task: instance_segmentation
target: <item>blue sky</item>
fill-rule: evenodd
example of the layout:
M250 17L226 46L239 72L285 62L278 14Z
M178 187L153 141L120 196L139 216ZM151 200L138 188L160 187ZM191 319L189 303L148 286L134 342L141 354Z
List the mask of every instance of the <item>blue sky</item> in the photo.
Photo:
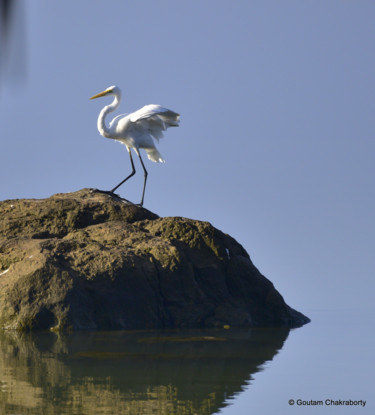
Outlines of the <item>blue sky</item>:
M95 122L100 109L110 101L104 98L90 102L89 98L114 83L123 89L123 99L119 113L130 112L150 103L163 105L182 114L180 129L170 129L158 147L167 163L155 164L146 160L149 177L144 206L162 216L183 216L207 221L235 238L246 248L255 264L275 285L290 305L303 312L320 308L373 310L374 270L374 154L375 30L374 21L375 3L371 1L329 0L293 1L117 1L86 0L57 2L35 0L24 3L27 66L25 82L19 84L3 76L0 92L0 155L0 199L48 197L55 193L75 191L86 186L109 190L132 171L125 147L99 136ZM118 191L123 196L138 203L141 196L143 175L137 160L138 174Z

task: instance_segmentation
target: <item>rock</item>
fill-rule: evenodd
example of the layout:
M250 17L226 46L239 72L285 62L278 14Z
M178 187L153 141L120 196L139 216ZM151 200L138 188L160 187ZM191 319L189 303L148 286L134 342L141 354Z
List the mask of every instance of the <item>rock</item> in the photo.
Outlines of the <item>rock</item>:
M231 237L216 229L207 222L177 217L160 218L154 213L116 197L94 189L83 189L74 193L58 194L46 199L11 200L0 202L0 327L19 330L40 329L60 330L103 329L122 329L216 327L256 327L265 326L298 327L310 321L307 317L289 307L270 281L261 275L242 246Z

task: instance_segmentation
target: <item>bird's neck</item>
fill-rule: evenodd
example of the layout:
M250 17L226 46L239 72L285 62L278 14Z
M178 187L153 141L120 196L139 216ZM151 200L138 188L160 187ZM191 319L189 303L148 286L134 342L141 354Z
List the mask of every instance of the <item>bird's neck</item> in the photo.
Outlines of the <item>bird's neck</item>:
M97 122L97 127L101 135L105 136L103 137L111 138L112 134L110 128L108 128L105 122L105 119L108 114L116 110L120 103L121 97L117 95L115 95L115 97L113 101L110 105L104 107L99 114Z

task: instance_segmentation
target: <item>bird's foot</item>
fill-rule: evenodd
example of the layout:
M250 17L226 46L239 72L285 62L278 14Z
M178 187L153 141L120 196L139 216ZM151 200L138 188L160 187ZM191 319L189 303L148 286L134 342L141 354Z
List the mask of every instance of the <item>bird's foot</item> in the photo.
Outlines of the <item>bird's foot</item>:
M96 189L98 190L95 190L101 193L106 194L110 196L116 198L120 198L118 199L122 198L117 194L115 194L112 190L108 191Z
M135 205L134 203L128 200L113 192L113 190L108 191L100 190L98 189L97 191L101 193L107 194L108 195L112 198L116 200L125 202L130 204Z

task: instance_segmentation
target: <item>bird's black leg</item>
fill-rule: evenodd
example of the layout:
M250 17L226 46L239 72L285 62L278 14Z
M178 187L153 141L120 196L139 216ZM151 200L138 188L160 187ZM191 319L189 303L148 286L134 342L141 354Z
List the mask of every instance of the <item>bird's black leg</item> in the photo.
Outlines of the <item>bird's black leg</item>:
M138 151L137 154L138 155L142 165L144 172L144 183L143 187L142 198L140 204L140 206L143 206L145 190L146 186L147 179L148 173L145 167L142 159Z
M128 149L129 154L132 167L132 171L130 175L128 176L116 186L110 191L110 193L114 193L114 191L124 183L131 177L136 173L136 172L132 156L131 151L132 150ZM143 163L142 164L143 166Z

